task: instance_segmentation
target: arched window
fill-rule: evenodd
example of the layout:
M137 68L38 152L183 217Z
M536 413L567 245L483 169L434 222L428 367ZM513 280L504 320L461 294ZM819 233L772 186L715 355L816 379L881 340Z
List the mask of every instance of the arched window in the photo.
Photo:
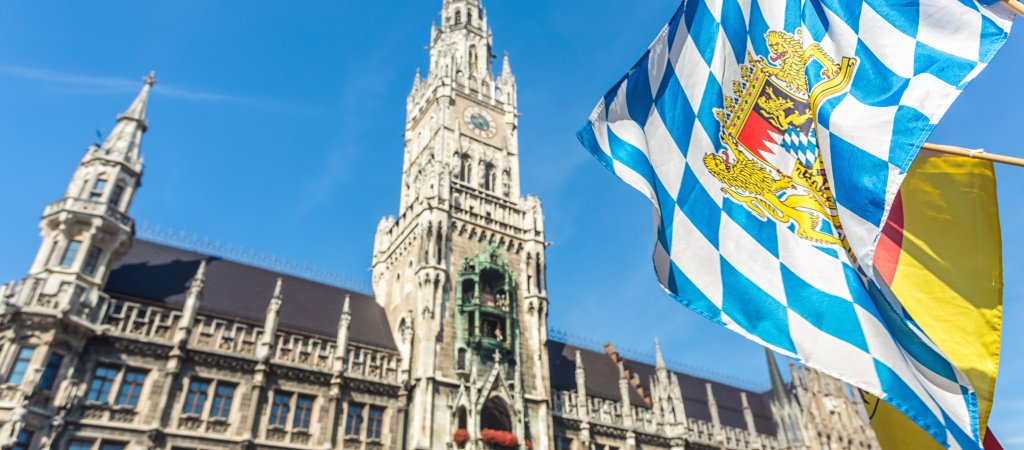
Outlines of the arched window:
M456 10L455 15L455 24L458 25L462 23L462 15L461 10Z
M507 403L500 397L494 396L486 401L481 412L480 421L481 429L488 429L502 431L512 431L512 423L510 409Z
M496 188L497 182L497 175L495 166L491 163L486 163L483 167L482 181L482 185L485 190L493 192Z
M475 45L471 45L469 49L469 53L468 58L471 71L476 72L478 64L477 48Z
M504 197L509 197L511 192L511 178L509 170L503 170L502 179L502 189Z
M460 162L459 176L458 177L460 182L468 182L472 177L472 165L470 157L468 154L463 154L459 156Z
M457 412L457 429L463 429L463 430L467 429L468 424L468 420L467 413L465 408L460 406ZM464 350L465 349L459 349Z
M467 25L472 25L473 10L471 8L467 10L467 16L466 14L467 21Z

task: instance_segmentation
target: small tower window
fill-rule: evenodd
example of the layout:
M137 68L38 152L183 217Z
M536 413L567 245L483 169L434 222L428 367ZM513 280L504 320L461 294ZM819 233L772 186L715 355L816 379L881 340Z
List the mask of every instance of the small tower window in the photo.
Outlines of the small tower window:
M95 181L93 188L89 195L89 199L92 201L100 201L105 191L108 180L100 178Z
M91 246L87 253L84 261L82 270L84 274L91 277L95 275L99 264L100 257L102 253L101 249L95 246Z
M117 184L113 189L109 198L108 204L116 208L120 206L121 201L126 188L123 184Z
M456 10L455 15L455 24L458 25L462 23L462 14L461 10Z
M64 268L70 268L74 263L81 246L82 242L78 240L75 240L70 242L65 250L64 254L61 260L60 266Z

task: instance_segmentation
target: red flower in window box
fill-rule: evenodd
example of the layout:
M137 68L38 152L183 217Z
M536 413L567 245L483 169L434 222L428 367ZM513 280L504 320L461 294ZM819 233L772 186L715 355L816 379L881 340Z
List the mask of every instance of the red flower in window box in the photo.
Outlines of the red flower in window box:
M452 439L456 444L460 447L464 446L466 442L468 442L470 435L466 429L459 429L454 432Z
M487 429L481 430L481 439L487 444L507 449L513 449L518 447L519 443L518 438L512 433L508 431Z

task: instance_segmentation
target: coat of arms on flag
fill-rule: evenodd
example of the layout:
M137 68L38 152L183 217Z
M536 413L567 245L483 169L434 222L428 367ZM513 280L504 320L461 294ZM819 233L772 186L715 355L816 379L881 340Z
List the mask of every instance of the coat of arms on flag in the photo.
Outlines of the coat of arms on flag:
M703 161L710 173L723 184L723 192L760 218L791 225L798 236L813 243L825 245L841 245L843 238L833 197L830 192L817 144L812 111L821 102L848 89L854 75L857 59L845 56L839 63L824 51L820 44L813 44L805 50L800 40L802 31L793 35L773 29L765 37L770 54L767 59L747 52L747 62L740 67L740 79L733 82L734 96L725 98L724 108L715 110L716 119L721 123L721 140L727 147L719 153L708 153ZM807 77L804 73L814 73L816 77Z
M910 418L940 444L954 448L981 448L976 396L970 382L907 315L899 299L881 287L873 255L897 191L930 130L966 85L984 68L1006 38L1013 14L989 0L910 0L899 2L864 0L686 0L641 59L603 96L577 137L604 166L653 201L656 223L654 266L659 282L678 302L709 319L770 348L877 395Z

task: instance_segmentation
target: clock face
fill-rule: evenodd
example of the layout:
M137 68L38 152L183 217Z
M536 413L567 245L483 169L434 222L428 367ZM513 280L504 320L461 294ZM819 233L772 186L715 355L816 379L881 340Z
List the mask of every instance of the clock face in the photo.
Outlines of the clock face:
M493 119L487 113L480 109L475 107L470 107L465 110L464 115L464 119L465 123L471 132L479 136L487 138L493 137L496 133L496 128Z

